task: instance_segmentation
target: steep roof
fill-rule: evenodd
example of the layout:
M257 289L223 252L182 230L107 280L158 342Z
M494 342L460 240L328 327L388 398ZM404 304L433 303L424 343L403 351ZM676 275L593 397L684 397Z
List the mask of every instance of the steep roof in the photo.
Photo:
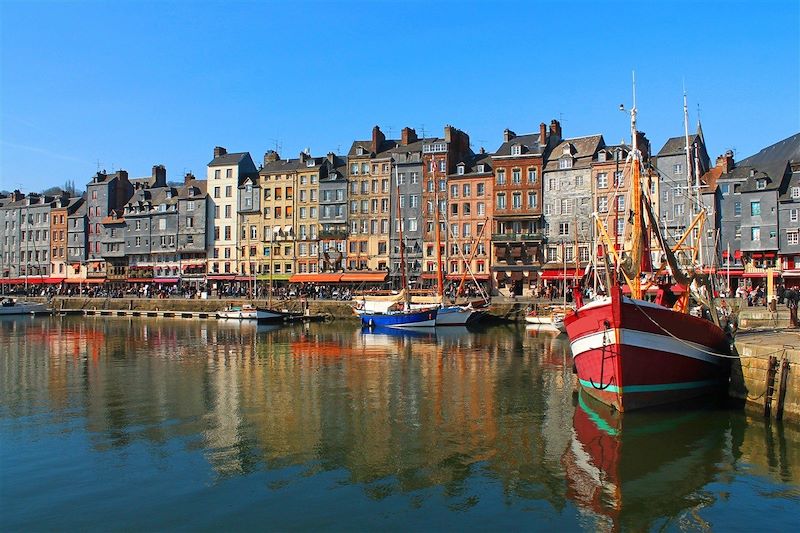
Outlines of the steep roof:
M685 136L679 136L668 139L657 155L659 157L674 155L685 155L686 140ZM695 134L689 134L689 145L691 146L699 136L700 143L704 143L701 135Z
M459 161L456 166L459 166L462 162L465 167L464 174L449 174L448 178L478 177L492 174L492 154L489 153L479 154L474 154L466 161ZM479 173L478 169L479 165L484 165L484 171Z
M756 168L767 174L772 178L778 181L782 179L787 169L787 164L791 161L800 161L800 132L763 149L757 153L740 161L736 166L743 166Z
M228 153L215 157L208 165L209 167L220 166L230 166L237 165L249 155L249 152L241 152L237 153Z
M382 153L389 152L400 144L400 141L388 139L382 142L378 149L377 153L372 153L372 139L368 140L357 140L353 142L349 151L348 152L348 157L376 157ZM363 148L364 154L360 156L358 155L357 151L359 147Z
M515 145L522 145L522 156L540 156L544 154L547 146L539 144L539 134L530 133L530 134L518 135L508 141L503 143L496 151L493 155L499 157L511 155L511 147Z
M302 165L299 158L293 159L280 159L275 161L267 162L259 172L259 175L289 173L298 170Z
M589 166L597 150L604 146L604 141L602 135L597 134L588 136L565 139L560 143L550 152L545 165L545 171L570 170L568 169L559 169L559 159L564 155L566 148L570 149L572 157L576 160L573 164L573 168L583 168Z

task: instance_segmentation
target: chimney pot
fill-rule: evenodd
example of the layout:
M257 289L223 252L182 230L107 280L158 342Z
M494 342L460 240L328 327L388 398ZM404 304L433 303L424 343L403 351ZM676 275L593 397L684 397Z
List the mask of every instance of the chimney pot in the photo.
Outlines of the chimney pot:
M218 146L214 148L214 158L216 158L227 154L227 150L223 147Z
M547 126L543 121L540 125L539 140L539 144L540 146L544 146L546 144L547 140Z

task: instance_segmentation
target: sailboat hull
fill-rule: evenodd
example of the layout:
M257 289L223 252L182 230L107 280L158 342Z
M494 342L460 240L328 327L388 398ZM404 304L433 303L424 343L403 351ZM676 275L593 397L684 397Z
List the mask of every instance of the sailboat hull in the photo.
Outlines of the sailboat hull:
M431 327L436 326L437 308L412 311L400 311L386 314L380 313L362 313L360 316L362 325L367 327L388 328L421 327Z
M626 411L675 402L708 394L718 390L727 383L729 372L729 344L724 332L712 322L645 301L623 297L619 289L611 297L585 305L565 318L565 325L570 339L574 361L580 385L588 394L620 411Z
M455 305L453 306L443 306L438 311L435 322L436 326L463 326L469 324L473 324L481 319L485 315L485 311L478 310L468 307Z

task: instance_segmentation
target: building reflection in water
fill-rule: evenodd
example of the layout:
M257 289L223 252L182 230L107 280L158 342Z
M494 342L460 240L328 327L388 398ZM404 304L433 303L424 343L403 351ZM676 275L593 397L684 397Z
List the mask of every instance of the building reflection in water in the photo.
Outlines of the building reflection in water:
M500 327L469 333L456 329L405 332L367 331L342 323L277 328L235 323L56 318L31 320L0 320L2 417L14 422L36 414L81 424L97 453L142 442L168 455L167 445L178 441L185 451L200 451L217 478L235 477L259 470L275 472L274 491L303 477L329 470L341 475L343 483L360 485L372 499L438 487L453 505L467 508L481 499L473 481L478 477L501 493L507 505L518 499L547 501L557 511L576 505L589 526L599 529L647 529L706 503L703 487L718 474L718 464L745 459L784 482L798 484L797 433L777 433L727 412L626 416L625 421L579 397L577 408L572 390L572 363L566 338L515 327ZM657 446L667 438L671 446Z

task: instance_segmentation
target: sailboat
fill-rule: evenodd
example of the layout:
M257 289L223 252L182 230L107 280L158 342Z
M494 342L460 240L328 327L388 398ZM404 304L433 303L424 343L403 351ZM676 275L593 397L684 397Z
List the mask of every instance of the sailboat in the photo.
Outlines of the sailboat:
M436 319L436 326L461 326L472 325L476 323L487 314L489 298L484 293L477 281L472 277L482 294L482 300L463 304L454 303L450 304L445 304L444 285L442 267L443 263L441 249L441 219L445 218L444 223L448 227L446 216L439 211L438 192L435 201L435 209L436 217L435 230L437 278L437 294L432 297L417 296L412 298L412 307L422 307L432 303L438 306L438 313ZM476 246L470 258L463 257L463 253L459 249L466 268L456 293L456 298L462 294L467 275L469 271L472 258L477 248ZM477 238L479 241L486 226L485 223Z
M398 218L401 222L398 229L400 245L400 263L402 286L402 300L388 299L389 305L385 310L376 311L365 308L356 310L363 326L374 328L404 328L431 327L435 326L439 309L435 307L412 308L408 287L405 258L405 244L403 238L402 214L398 203Z
M218 311L216 315L218 319L227 320L234 320L257 321L260 323L272 323L289 322L302 318L302 313L289 312L288 310L277 310L272 308L273 279L272 275L273 269L273 247L274 239L271 235L270 246L270 270L268 300L268 307L264 308L251 304L245 304L238 306L230 305L220 311ZM255 300L256 292L256 275L253 271L252 276L251 297Z
M649 187L641 187L641 157L637 145L635 83L633 105L630 111L632 146L629 156L631 175L629 233L625 249L617 250L597 215L595 221L610 268L606 269L608 295L584 305L580 290L575 290L576 311L567 314L564 320L573 353L574 363L580 385L588 394L621 412L693 398L716 391L726 384L729 373L729 339L720 326L713 303L713 289L708 281L704 283L694 263L686 272L678 263L675 252L697 226L701 228L705 214L702 208L676 246L670 247L662 234L649 197ZM665 259L654 273L649 265L648 235L650 231L658 243ZM689 313L690 290L704 306L711 319ZM692 239L692 261L696 261L701 240ZM648 301L643 297L651 287L658 287L655 301ZM674 283L657 283L669 273ZM682 288L676 302L674 293L676 286Z

